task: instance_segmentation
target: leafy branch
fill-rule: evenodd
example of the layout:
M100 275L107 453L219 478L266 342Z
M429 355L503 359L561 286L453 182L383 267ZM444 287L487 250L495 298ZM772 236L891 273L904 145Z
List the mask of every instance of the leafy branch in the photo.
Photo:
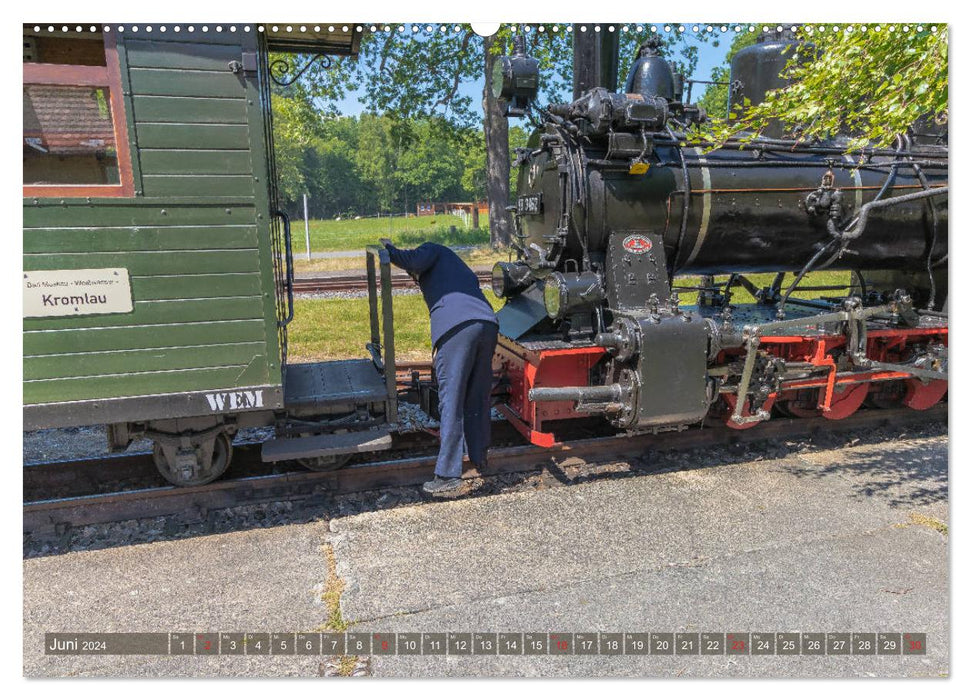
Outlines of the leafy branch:
M781 123L789 136L802 141L812 141L847 136L847 152L868 145L891 146L899 135L920 128L931 120L938 124L946 123L948 111L948 26L929 24L905 27L898 25L855 25L851 27L805 26L797 28L797 36L803 43L795 44L782 75L791 83L786 87L770 91L760 104L733 104L728 119L713 117L700 132L702 138L721 144L736 134L744 141L756 138L774 123Z

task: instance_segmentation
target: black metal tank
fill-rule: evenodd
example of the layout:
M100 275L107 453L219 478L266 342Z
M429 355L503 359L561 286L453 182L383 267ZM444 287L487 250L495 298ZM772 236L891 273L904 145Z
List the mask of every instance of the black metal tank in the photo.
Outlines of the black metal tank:
M812 49L812 45L804 46L788 28L781 32L759 33L755 44L741 49L732 59L730 74L730 111L738 115L744 113L746 103L754 105L762 102L769 91L784 87L789 83L782 75L788 63L799 55L805 56ZM766 137L777 138L783 136L783 127L776 123L768 126L764 133Z

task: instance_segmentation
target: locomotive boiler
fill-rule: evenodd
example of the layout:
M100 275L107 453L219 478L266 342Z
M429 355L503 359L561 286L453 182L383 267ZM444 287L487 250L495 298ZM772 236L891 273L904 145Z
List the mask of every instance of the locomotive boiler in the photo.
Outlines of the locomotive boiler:
M533 110L539 71L518 42L515 54L497 63L493 90L512 105L512 115L538 111L539 125L513 164L519 169L515 212L517 261L498 263L493 271L493 289L506 303L499 313L501 338L495 368L508 379L508 395L500 410L534 443L551 445L572 419L602 415L619 428L635 431L681 429L713 415L740 429L768 419L774 409L790 415L844 418L865 403L926 408L940 400L947 390L947 151L945 130L912 129L892 147L847 151L848 135L814 143L790 137L776 124L754 139L742 134L719 147L698 140L696 126L707 119L703 109L683 101L684 83L649 40L641 48L621 94L595 87L571 102ZM783 84L779 74L792 39L772 38L740 51L732 62L731 99L741 108ZM807 274L822 270L845 271L845 286L807 287ZM679 300L686 291L698 300L688 307ZM772 273L767 283L752 280L754 273Z

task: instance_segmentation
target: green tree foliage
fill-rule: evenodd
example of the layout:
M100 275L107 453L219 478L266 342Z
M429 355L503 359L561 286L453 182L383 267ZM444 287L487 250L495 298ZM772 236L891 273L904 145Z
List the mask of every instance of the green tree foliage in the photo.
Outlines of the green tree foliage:
M392 121L387 117L365 114L359 119L357 149L355 155L356 166L367 191L366 196L376 202L379 211L390 211L394 206L398 189L398 180L396 168L401 150L401 139L394 133Z
M302 214L302 196L308 193L311 215L325 217L413 211L417 201L479 201L484 195L485 161L482 131L472 127L458 127L439 117L399 122L386 115L363 114L358 117L336 117L308 106L306 94L298 93L289 96L273 95L275 143L278 187L283 205L294 213ZM524 131L514 126L515 146L525 142Z
M333 56L330 65L315 61L300 80L327 110L336 111L338 102L352 92L363 88L365 108L376 113L391 114L400 119L437 115L462 125L476 125L477 120L471 99L459 92L461 83L482 78L483 40L471 30L471 25L434 25L419 28L418 33L409 25L386 25L391 31L365 32L361 38L359 58ZM561 24L504 25L496 33L492 51L507 54L517 31L525 32L528 53L539 60L541 76L540 102L569 100L572 90L573 33ZM651 32L651 25L628 25L628 31L619 32L619 81L623 82L641 43L651 36L662 38L661 52L674 64L675 69L690 77L698 62L698 41L709 41L717 47L719 35L705 32ZM295 71L310 63L310 56L296 58Z
M293 86L283 94L273 94L272 101L278 191L283 204L294 212L302 210L302 195L307 192L314 215L357 208L364 185L361 181L356 163L358 124L355 118L328 118L315 106L307 93L298 86Z
M948 50L946 25L928 25L903 27L899 25L804 26L797 29L797 36L804 42L794 47L784 74L792 83L786 87L769 93L763 103L736 109L733 120L714 120L707 130L709 138L722 142L735 132L745 131L754 138L776 119L787 126L792 133L806 140L830 138L838 134L851 134L848 151L869 143L890 146L898 135L925 118L945 124L948 112Z
M477 130L469 130L461 152L459 156L463 161L463 170L461 183L463 191L469 194L476 201L484 201L486 194L486 172L485 145L482 132ZM529 131L524 127L512 124L509 128L509 154L510 162L514 161L516 148L525 147L529 136ZM509 174L510 191L515 192L517 172L511 168Z
M390 31L364 32L361 38L358 57L339 56L331 58L331 62L311 62L310 55L293 58L295 72L309 65L300 81L325 109L337 111L337 103L352 91L363 90L363 103L368 112L391 116L400 121L421 117L440 116L458 125L469 126L475 121L471 98L459 92L462 82L476 79L481 73L481 39L474 34L469 25L426 25L433 30L410 31L409 25L386 25Z
M277 174L277 186L285 199L292 200L307 189L307 183L304 177L303 156L318 130L319 118L305 92L298 87L290 91L290 96L273 95L271 99L272 104L275 140L275 155Z
M307 191L315 215L321 216L345 212L357 212L362 210L362 197L366 195L367 190L357 163L359 132L359 122L356 118L342 117L323 120L320 137L312 142L304 157L304 164L308 186Z
M464 191L469 193L474 201L483 201L486 196L486 162L484 134L479 129L470 132L462 150L459 156L462 160L463 166L461 185Z
M469 194L462 189L463 160L461 155L468 137L464 131L455 129L441 119L425 119L416 122L412 125L408 148L403 151L398 159L397 174L399 181L416 193L421 193L423 199L437 201L462 199Z
M721 85L708 85L701 97L697 102L711 118L720 119L727 119L728 109L729 86L726 84ZM725 64L712 69L710 80L721 83L728 83L730 76L730 62L738 51L752 45L756 42L757 32L742 31L735 33L725 59Z

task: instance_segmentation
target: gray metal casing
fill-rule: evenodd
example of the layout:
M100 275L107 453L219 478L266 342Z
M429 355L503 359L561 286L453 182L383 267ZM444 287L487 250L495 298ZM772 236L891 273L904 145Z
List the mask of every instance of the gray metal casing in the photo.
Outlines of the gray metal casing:
M709 408L706 396L708 331L707 326L701 317L687 314L661 316L658 323L652 318L639 315L629 316L640 326L640 353L637 359L639 382L636 402L637 428L669 427L699 422L704 418Z

